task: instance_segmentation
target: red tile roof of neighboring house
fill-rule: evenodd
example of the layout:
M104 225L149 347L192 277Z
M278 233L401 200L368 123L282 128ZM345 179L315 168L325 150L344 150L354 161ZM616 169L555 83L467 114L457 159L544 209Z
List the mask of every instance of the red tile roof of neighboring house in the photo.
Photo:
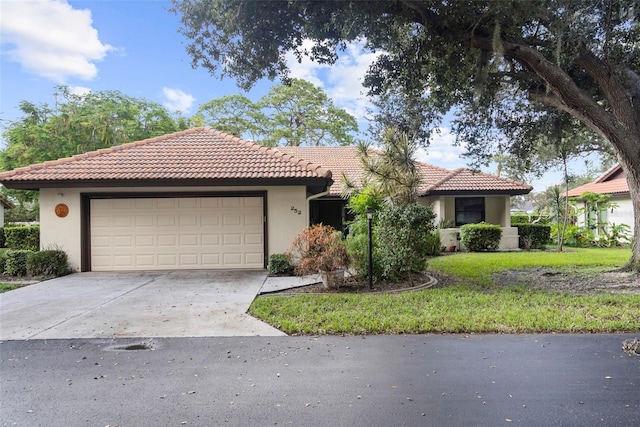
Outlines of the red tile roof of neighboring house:
M1 173L0 180L6 184L18 181L27 182L59 182L90 181L94 182L190 180L275 179L316 178L331 180L331 171L317 164L217 131L205 128L195 128L184 131L104 149Z
M420 194L425 196L430 194L480 193L527 194L532 190L531 186L523 183L480 172L474 172L468 169L462 168L451 170L420 162L416 162L423 176L423 182L419 190ZM323 165L333 172L333 178L336 183L341 183L343 173L355 184L360 186L365 175L358 153L358 148L351 146L340 146L338 147L279 147L275 149L308 160L314 163ZM343 185L334 185L331 189L330 195L339 195Z
M568 192L568 197L578 197L586 192L601 194L624 194L629 193L628 185L620 164L616 164L602 175L592 182L573 189Z

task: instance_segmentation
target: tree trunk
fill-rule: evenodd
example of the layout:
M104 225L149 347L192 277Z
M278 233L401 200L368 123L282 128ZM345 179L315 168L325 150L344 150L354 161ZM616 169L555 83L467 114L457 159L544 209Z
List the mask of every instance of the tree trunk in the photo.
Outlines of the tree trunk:
M624 159L620 158L620 163L625 173L629 189L634 212L634 230L632 244L632 255L628 262L622 268L623 271L634 271L640 274L640 151L636 149L634 153L625 153L634 158Z

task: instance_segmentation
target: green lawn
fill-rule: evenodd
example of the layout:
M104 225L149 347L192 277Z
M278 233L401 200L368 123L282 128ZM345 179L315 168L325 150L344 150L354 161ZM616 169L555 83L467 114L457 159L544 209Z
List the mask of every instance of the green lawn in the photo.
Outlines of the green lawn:
M457 276L467 283L489 286L493 284L491 277L493 273L508 270L536 267L548 267L560 269L573 270L577 267L584 272L590 272L616 268L623 265L630 257L631 253L629 249L605 248L569 248L562 252L542 252L538 251L526 252L461 253L450 256L445 256L434 258L429 261L429 267L447 274Z
M21 285L14 283L0 283L0 293L3 293L8 291L13 290L21 286Z
M571 252L464 253L430 259L429 268L458 277L460 285L398 294L378 295L356 294L329 294L262 297L255 300L250 309L251 314L290 334L363 334L430 333L470 333L581 332L637 332L640 328L640 295L572 295L568 293L532 289L522 286L494 287L491 278L493 272L531 267L550 267L562 269L587 271L593 273L622 265L630 256L629 250L615 249L571 249Z

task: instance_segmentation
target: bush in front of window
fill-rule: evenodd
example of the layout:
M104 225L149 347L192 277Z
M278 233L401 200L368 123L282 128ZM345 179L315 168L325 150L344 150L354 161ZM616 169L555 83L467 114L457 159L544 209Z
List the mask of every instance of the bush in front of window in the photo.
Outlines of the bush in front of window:
M482 222L475 224L466 224L461 227L461 240L465 247L470 251L495 251L499 246L502 235L502 228L499 226Z

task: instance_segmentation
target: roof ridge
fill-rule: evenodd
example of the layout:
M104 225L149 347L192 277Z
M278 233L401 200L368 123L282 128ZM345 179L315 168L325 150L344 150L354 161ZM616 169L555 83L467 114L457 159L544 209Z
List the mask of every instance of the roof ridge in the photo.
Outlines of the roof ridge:
M427 191L430 191L435 189L446 182L450 180L466 168L457 168L453 170L450 170L450 173L449 173L439 180L432 184L427 187Z
M10 171L3 172L4 177L10 177L23 172L34 171L47 167L57 165L62 165L77 160L97 157L106 154L161 141L173 137L194 133L200 131L207 129L203 127L196 127L167 134L130 142L114 146L103 148L96 150L54 160L47 161L14 169Z
M281 151L276 150L279 147L270 147L261 145L254 142L245 140L237 137L233 138L237 138L248 147L267 152L270 155L288 162L294 165L299 166L308 171L316 173L319 177L332 179L332 172L323 166Z
M618 171L621 167L620 163L617 163L601 175L595 180L594 179L593 183L601 183L608 179L609 178Z
M489 173L480 171L474 172L476 171L470 170L473 174L481 174L487 177L489 177L503 181L519 185L524 185L529 187L533 189L533 187L529 184L509 178L503 177ZM461 169L469 170L470 169L464 168Z

